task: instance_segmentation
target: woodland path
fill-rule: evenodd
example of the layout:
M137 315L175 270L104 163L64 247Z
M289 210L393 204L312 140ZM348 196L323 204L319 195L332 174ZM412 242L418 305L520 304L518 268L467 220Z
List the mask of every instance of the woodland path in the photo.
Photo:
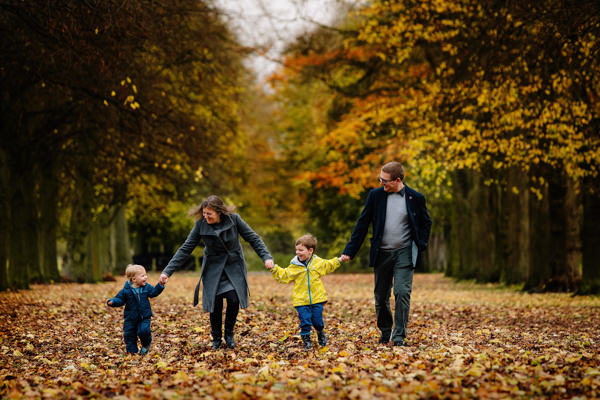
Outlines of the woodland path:
M237 349L211 351L208 315L190 304L198 273L177 273L170 280L163 294L152 300L154 340L149 355L143 356L125 356L122 338L122 309L108 309L103 302L117 293L125 279L99 284L82 284L33 285L32 290L0 293L0 398L41 397L174 398L211 396L215 398L351 398L545 398L600 397L600 298L565 294L526 294L510 288L453 281L438 274L416 274L414 280L408 346L399 348L377 344L371 274L333 274L323 278L329 297L324 316L329 342L327 347L304 351L299 338L296 313L291 304L292 285L276 284L269 273L250 273L251 306L240 312L236 329ZM150 274L149 283L156 284L158 274Z

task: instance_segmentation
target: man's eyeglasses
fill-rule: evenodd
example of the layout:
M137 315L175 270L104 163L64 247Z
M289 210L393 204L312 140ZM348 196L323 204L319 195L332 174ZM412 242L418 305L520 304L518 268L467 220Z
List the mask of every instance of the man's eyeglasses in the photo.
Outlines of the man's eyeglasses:
M380 177L378 179L380 183L384 185L394 181L398 179L397 178L395 179L387 180Z

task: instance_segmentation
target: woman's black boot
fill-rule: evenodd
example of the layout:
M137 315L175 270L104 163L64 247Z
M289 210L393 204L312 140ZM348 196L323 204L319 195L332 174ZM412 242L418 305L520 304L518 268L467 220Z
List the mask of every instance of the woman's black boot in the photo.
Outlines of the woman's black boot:
M218 349L221 345L222 342L221 337L221 332L211 332L212 337L213 339L211 345L212 349Z
M227 332L226 330L225 335L225 342L228 348L232 349L235 348L235 343L234 336L233 332Z

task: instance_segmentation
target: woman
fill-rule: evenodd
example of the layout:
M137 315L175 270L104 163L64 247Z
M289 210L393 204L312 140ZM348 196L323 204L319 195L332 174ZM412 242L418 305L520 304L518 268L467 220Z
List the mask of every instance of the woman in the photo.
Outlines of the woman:
M246 308L249 304L249 294L247 278L247 268L238 234L252 246L267 268L273 268L273 259L263 241L231 207L227 207L218 196L211 195L198 206L190 211L189 215L195 217L197 221L185 242L177 251L162 272L158 282L165 284L174 271L180 268L184 262L201 240L205 243L201 277L194 292L194 307L198 302L198 295L201 281L203 285L202 301L203 309L210 313L210 319L213 350L221 346L223 299L227 300L225 323L225 341L228 348L235 348L235 343L233 333L239 307Z

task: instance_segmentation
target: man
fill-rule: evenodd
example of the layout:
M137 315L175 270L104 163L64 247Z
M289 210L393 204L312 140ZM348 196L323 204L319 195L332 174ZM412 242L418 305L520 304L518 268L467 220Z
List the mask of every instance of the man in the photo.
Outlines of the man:
M377 325L381 332L379 343L386 344L392 338L394 346L404 346L409 313L413 274L417 261L418 253L426 249L428 242L432 223L427 211L425 197L403 183L404 170L400 162L389 162L382 167L378 180L383 186L369 192L366 203L341 257L341 261L347 261L356 255L366 237L370 222L373 226L373 235L371 242L369 265L374 268L374 291ZM395 304L395 311L393 319L389 300L392 284L394 288Z

